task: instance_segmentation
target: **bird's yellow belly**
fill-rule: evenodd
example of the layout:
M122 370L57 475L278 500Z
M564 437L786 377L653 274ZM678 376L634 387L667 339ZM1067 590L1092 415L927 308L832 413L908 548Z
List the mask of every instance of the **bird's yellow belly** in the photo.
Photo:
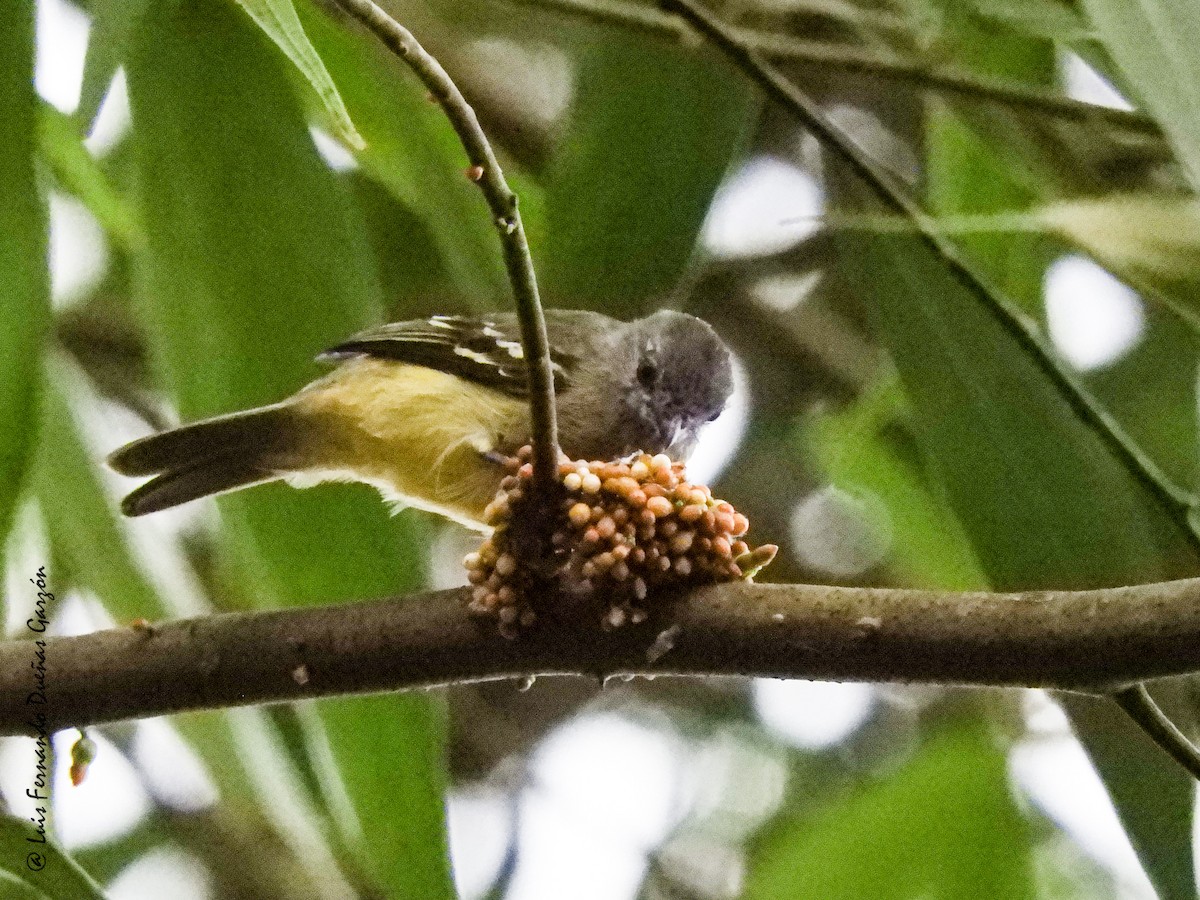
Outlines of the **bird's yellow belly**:
M496 448L509 453L515 448L496 446L501 435L512 434L526 407L522 401L433 369L366 357L349 361L332 374L308 387L297 399L298 405L313 417L312 448L304 455L312 464L301 476L312 481L359 480L374 484L389 499L440 513L475 528L482 528L483 510L497 492L504 471L483 454Z

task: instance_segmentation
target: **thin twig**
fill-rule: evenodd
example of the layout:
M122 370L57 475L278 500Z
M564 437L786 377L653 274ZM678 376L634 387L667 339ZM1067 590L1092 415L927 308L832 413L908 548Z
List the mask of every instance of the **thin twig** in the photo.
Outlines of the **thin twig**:
M1144 684L1139 683L1112 694L1113 698L1139 727L1160 747L1196 778L1200 781L1200 751L1165 714L1150 695Z
M741 44L774 62L817 64L841 71L908 83L940 93L1026 110L1081 124L1113 126L1130 132L1161 137L1161 130L1154 119L1138 111L1102 106L1032 88L980 77L970 73L931 66L925 63L883 58L876 54L853 47L799 40L790 36L754 30L730 28ZM507 0L513 3L554 10L579 17L683 41L693 34L685 21L678 16L620 0Z
M0 642L0 734L48 730L191 710L335 695L421 688L489 679L570 673L603 678L619 673L743 676L1030 686L1112 692L1140 680L1200 670L1200 578L1161 584L1076 592L966 593L826 586L731 583L698 589L674 598L653 597L649 622L606 631L598 627L599 616L549 612L516 642L501 637L495 624L471 616L467 589L332 606L221 614L157 625L107 630L83 636ZM30 701L40 655L44 654L45 702Z
M913 222L918 236L936 256L941 258L957 281L986 307L1042 370L1084 422L1090 425L1113 450L1137 479L1143 482L1177 521L1190 539L1200 547L1200 540L1188 523L1188 513L1196 498L1173 481L1126 432L1072 371L1062 364L1033 321L1020 308L984 279L941 232L935 219L925 212L892 177L827 117L821 106L739 38L723 22L691 0L661 0L663 7L681 15L771 97L786 108L861 179L885 205Z
M532 260L515 193L509 188L500 166L471 106L439 62L422 47L413 35L371 0L337 0L338 5L372 32L415 73L442 108L461 141L472 167L470 171L482 190L498 230L521 327L521 340L528 371L536 484L546 497L557 480L558 450L553 378L546 329Z

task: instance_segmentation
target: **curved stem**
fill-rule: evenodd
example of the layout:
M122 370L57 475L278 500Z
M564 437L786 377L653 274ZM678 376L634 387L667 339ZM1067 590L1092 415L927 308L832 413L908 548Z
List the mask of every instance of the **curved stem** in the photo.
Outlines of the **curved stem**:
M741 40L726 24L691 0L660 0L663 8L678 13L771 97L793 113L820 142L839 157L885 206L912 221L919 237L967 291L977 298L1030 356L1083 421L1092 427L1138 480L1142 482L1176 520L1193 542L1200 546L1200 538L1188 522L1188 513L1197 498L1174 482L1128 434L1071 370L1060 361L1033 321L977 271L939 229L938 224L906 191L827 116L821 106Z
M536 627L514 642L501 637L494 623L471 616L469 588L333 606L219 614L153 626L127 627L78 636L0 642L0 734L26 733L190 710L553 674L577 674L603 678L616 674L710 675L1030 686L1112 693L1139 681L1200 670L1200 579L1079 592L969 593L808 585L721 584L650 598L648 622L607 631L576 607L551 605ZM44 690L35 682L31 662L45 666Z
M1113 698L1130 717L1157 745L1174 759L1194 777L1200 781L1200 751L1165 714L1150 695L1144 684L1139 683L1112 694Z
M984 78L971 74L904 60L890 59L852 47L799 40L790 36L767 32L730 28L742 44L776 63L816 64L845 72L909 83L936 92L1021 109L1072 122L1110 126L1136 133L1161 136L1161 129L1152 118L1138 111L1102 106L1027 87ZM620 0L508 0L515 3L553 10L582 18L682 40L689 36L689 28L681 17Z
M505 180L503 172L473 110L445 69L421 46L414 36L371 0L336 0L338 5L378 37L383 44L407 64L441 106L462 143L472 167L472 176L481 187L499 234L520 323L522 345L528 372L536 485L547 494L557 480L558 450L553 378L546 329L532 260L518 205L518 199Z

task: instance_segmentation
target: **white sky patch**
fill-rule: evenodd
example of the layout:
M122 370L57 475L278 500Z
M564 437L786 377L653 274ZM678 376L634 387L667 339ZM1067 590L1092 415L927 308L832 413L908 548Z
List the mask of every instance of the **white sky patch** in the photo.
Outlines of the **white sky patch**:
M500 790L480 785L455 790L448 796L447 809L450 851L456 885L463 900L475 900L483 895L496 879L508 848L511 835L510 825L512 820L509 796Z
M820 282L824 274L822 270L815 270L798 274L784 274L767 276L756 281L751 289L754 298L764 306L781 313L792 311L804 302Z
M1057 824L1095 861L1113 874L1118 881L1123 899L1153 900L1155 894L1143 871L1103 785L1078 741L1068 734L1028 738L1013 749L1009 757L1010 774L1015 783L1043 813Z
M173 727L165 716L140 721L137 725L132 748L134 758L154 796L162 803L179 812L194 813L213 805L218 799L218 791L200 759Z
M781 252L799 243L819 230L823 203L823 192L814 177L795 166L775 158L765 156L752 159L721 186L708 213L702 232L703 245L715 256L726 258L765 255Z
M156 897L169 897L173 900L208 900L214 896L210 878L203 864L193 856L174 849L161 848L150 851L123 869L106 889L106 896L113 900L144 900Z
M717 419L701 427L696 448L687 462L686 470L688 479L694 483L711 484L732 460L744 436L748 424L750 405L748 377L739 359L733 355L734 390L724 410Z
M1075 53L1064 52L1059 59L1060 74L1065 91L1072 98L1097 105L1119 109L1132 110L1133 106L1104 76Z
M99 283L108 267L108 250L103 231L91 213L76 199L53 190L50 194L49 253L51 291L55 305L61 308L82 297Z
M61 603L51 622L48 633L58 636L76 636L93 632L97 630L115 627L116 623L100 601L89 592L73 590L59 597Z
M522 797L519 828L520 856L509 900L559 900L566 895L576 900L622 900L635 897L647 866L646 853L664 839L683 816L692 792L684 774L684 743L664 726L655 728L608 712L575 719L552 734L535 753L531 763L531 784Z
M1083 371L1101 368L1115 362L1138 343L1145 331L1145 315L1142 301L1136 293L1092 261L1080 256L1066 256L1054 262L1047 271L1044 290L1048 330L1055 347L1070 364Z
M150 810L150 802L133 768L121 753L99 733L91 733L97 745L97 753L82 784L76 787L70 783L68 770L70 748L79 735L77 731L70 729L60 733L54 740L54 748L59 761L54 780L54 814L58 837L67 850L90 846L117 838L134 828ZM11 804L13 814L22 819L33 818L38 801L28 796L26 791L32 791L37 773L37 742L30 737L11 737L0 740L0 789Z
M809 750L819 750L838 745L847 739L869 720L876 706L877 692L871 685L856 683L839 683L801 680L755 679L753 683L753 699L756 712L765 727L793 746Z
M41 97L64 113L73 113L78 105L82 83L84 63L90 27L89 18L81 9L63 0L37 0L37 42L35 66L35 86Z
M151 802L134 768L122 753L98 732L89 732L97 746L96 758L89 766L84 781L78 786L72 785L69 778L70 749L79 733L69 729L56 736L55 745L59 760L55 783L55 809L58 834L66 849L74 849L106 842L132 830L151 810Z
M90 133L83 143L94 156L101 157L117 145L127 133L131 124L131 114L124 68L119 68L111 84L99 109Z

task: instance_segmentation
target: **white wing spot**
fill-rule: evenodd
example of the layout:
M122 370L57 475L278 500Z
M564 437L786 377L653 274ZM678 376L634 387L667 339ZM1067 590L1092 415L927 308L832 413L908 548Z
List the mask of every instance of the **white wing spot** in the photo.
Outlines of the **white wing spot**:
M454 353L480 364L491 366L497 366L496 362L485 354L477 352L466 347L459 346L454 348Z
M495 328L492 323L485 323L481 333L490 338L495 339L503 345L502 339L504 338L504 334Z
M524 359L523 348L519 342L502 340L498 340L497 345L501 348L507 351L510 357L517 359Z
M448 317L444 316L432 316L429 321L433 326L448 329L453 329L454 325L448 321Z

